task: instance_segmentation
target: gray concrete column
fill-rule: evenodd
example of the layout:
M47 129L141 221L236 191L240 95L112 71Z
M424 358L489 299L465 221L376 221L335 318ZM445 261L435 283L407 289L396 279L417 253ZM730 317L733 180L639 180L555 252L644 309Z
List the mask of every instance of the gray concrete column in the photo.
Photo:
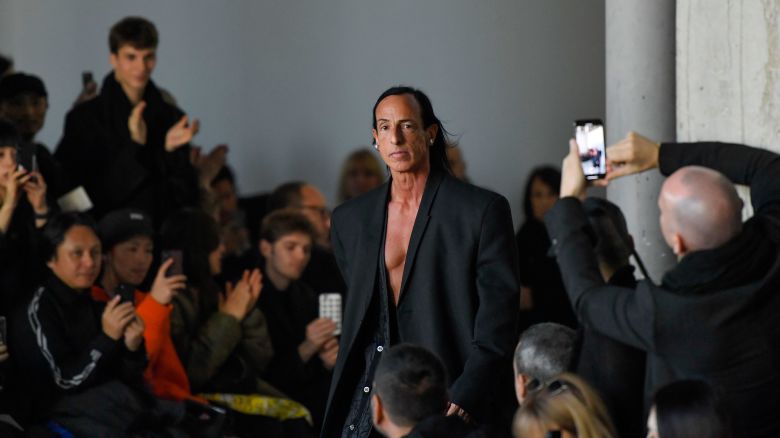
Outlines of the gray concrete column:
M630 129L657 141L675 140L675 0L606 0L606 121L607 142L611 144L625 136ZM657 198L663 178L656 169L634 176L626 177L612 182L607 190L607 198L621 207L625 215L638 252L645 264L653 281L659 282L662 276L675 262L675 257L664 242L660 232Z
M737 0L678 0L677 6L677 138L681 141L713 140L746 144L780 152L780 0L743 1ZM745 203L744 218L751 215L749 191L746 187L737 187Z

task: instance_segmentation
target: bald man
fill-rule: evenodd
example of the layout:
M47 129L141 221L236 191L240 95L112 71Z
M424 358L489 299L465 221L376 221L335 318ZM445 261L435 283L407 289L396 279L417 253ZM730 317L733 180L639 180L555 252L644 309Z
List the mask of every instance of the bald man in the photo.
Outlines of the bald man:
M645 394L646 402L656 388L678 379L695 378L707 380L722 392L732 416L735 436L780 436L780 265L780 156L769 151L725 143L658 144L632 132L624 139L608 149L609 179L657 168L668 176L659 195L660 223L664 239L678 257L678 264L664 275L660 287L644 280L631 290L605 284L601 276L588 231L588 221L581 202L586 184L577 155L577 146L572 139L570 154L564 159L560 199L545 219L557 256L569 298L582 324L609 337L648 352ZM741 221L741 202L732 183L750 185L755 216L746 222Z

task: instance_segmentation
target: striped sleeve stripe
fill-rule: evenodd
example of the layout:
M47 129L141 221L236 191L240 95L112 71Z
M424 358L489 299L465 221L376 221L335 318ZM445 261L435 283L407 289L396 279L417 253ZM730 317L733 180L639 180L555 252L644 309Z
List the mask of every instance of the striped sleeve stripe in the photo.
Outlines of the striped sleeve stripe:
M47 338L43 332L38 316L38 311L41 297L44 291L44 287L40 287L36 292L29 306L27 312L29 321L41 352L52 370L55 383L60 387L64 389L70 389L78 386L86 380L97 365L98 360L102 357L102 353L94 348L90 353L90 360L81 372L68 379L62 377L62 374L48 348Z

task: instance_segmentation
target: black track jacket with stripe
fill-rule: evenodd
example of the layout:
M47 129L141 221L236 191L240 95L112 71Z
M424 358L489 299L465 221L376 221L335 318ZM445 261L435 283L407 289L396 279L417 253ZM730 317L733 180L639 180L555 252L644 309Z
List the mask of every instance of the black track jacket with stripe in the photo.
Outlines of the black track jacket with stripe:
M89 290L77 291L70 288L51 274L48 279L34 293L30 301L15 312L9 335L11 339L10 349L13 360L26 381L23 386L28 389L37 413L43 413L64 394L81 392L106 382L118 379L134 387L140 388L143 383L142 375L146 365L146 352L143 345L135 352L128 351L122 339L115 341L102 331L101 319L105 304L92 300Z

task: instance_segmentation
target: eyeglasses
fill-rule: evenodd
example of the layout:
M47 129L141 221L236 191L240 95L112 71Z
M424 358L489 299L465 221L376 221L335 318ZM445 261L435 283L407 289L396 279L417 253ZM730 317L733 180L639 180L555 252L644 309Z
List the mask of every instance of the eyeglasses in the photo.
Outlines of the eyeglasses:
M565 382L557 379L547 382L541 380L537 378L532 378L526 385L526 389L531 393L540 393L543 391L550 396L555 396L564 392L565 391L570 391L573 395L579 399L583 398L575 388L573 388Z

